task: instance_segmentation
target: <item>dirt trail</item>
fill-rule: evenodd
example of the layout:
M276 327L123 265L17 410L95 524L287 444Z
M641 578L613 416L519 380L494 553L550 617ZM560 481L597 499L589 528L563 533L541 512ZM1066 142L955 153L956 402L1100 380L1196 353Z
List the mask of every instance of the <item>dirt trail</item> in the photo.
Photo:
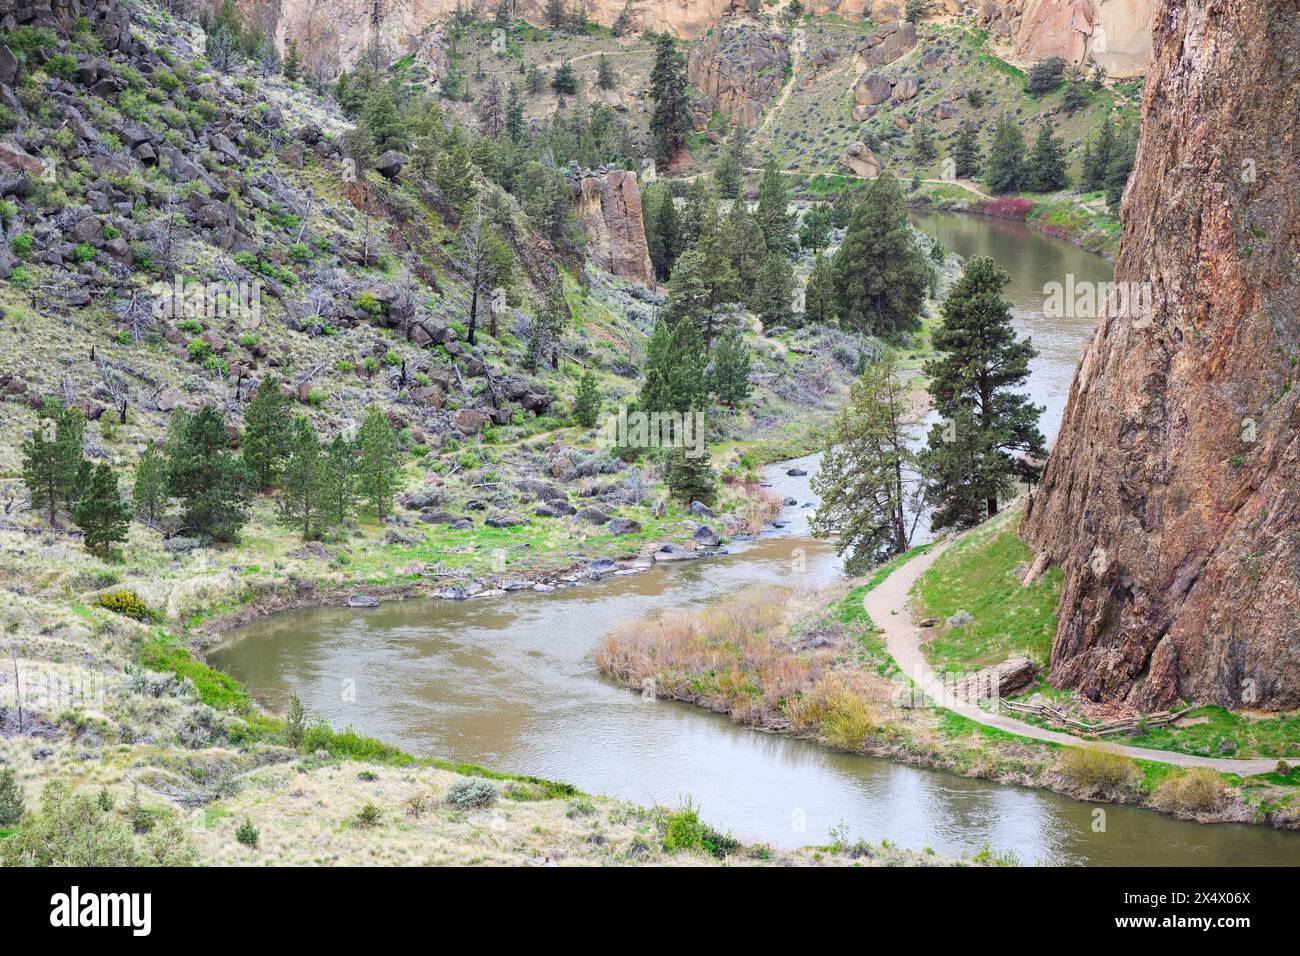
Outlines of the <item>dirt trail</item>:
M920 577L947 549L949 542L944 542L901 566L864 597L864 607L874 624L884 631L887 649L901 670L929 696L945 707L975 722L1024 737L1067 746L1084 747L1097 744L1062 732L1048 730L1024 722L1002 713L991 713L971 704L951 697L930 667L921 650L924 636L910 614L910 593ZM1249 775L1273 771L1278 760L1267 758L1238 759L1204 757L1173 752L1118 745L1115 750L1129 757L1186 767L1206 766L1220 772Z

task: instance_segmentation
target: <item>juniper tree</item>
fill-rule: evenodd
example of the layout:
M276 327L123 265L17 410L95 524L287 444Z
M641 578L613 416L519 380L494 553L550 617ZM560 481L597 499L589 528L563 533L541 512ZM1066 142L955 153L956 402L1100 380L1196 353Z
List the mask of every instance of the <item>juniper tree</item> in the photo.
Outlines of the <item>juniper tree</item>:
M210 406L204 406L195 413L179 412L174 414L165 451L169 495L181 502L181 526L195 535L221 541L235 541L247 518L251 479L241 459L228 449L229 435L220 413Z
M933 406L944 420L932 427L923 461L931 481L929 500L936 506L931 528L965 527L977 521L981 512L992 517L1011 487L1012 452L1042 455L1046 449L1037 425L1043 409L1015 390L1029 379L1029 361L1037 354L1028 339L1017 339L1009 305L1001 296L1010 276L988 256L970 259L941 307L941 323L931 337L939 357L925 364Z
M870 183L854 210L843 242L831 263L840 320L847 329L892 340L919 326L919 315L930 280L930 267L913 240L904 197L896 179L886 172Z
M684 57L669 34L663 33L657 38L655 60L652 70L650 95L654 105L650 126L654 142L656 159L666 166L683 148L689 127L690 113Z
M921 419L913 413L908 388L901 382L892 352L867 363L859 378L851 385L849 403L837 416L826 437L820 469L813 479L813 489L821 499L811 523L814 536L835 539L837 553L845 557L846 574L856 575L909 548L920 511L922 492L916 454L912 451L915 429Z
M591 428L595 426L598 420L602 403L595 375L589 368L581 376L575 398L573 410L573 420L583 428Z
M21 786L17 782L15 773L12 767L0 767L0 828L12 828L21 821L26 812L25 803Z
M607 56L602 52L597 61L597 84L600 89L608 91L614 89L616 85L616 78L611 64Z
M552 79L552 87L559 95L575 95L577 91L577 79L570 61L564 61L557 69Z
M768 255L788 256L794 248L794 237L795 221L789 210L789 194L786 182L774 158L766 164L760 184L758 203L755 213L755 218L762 233Z
M751 367L751 355L738 327L731 325L721 336L711 354L706 376L708 388L719 403L729 408L735 408L748 399L751 389L749 378Z
M919 165L926 165L934 161L938 154L931 127L924 119L918 119L912 130L912 147L913 155Z
M437 167L436 182L445 201L458 218L475 196L477 189L473 176L473 167L468 143L463 129L458 125L453 125L447 136Z
M1066 168L1066 163L1064 147L1054 136L1054 127L1050 120L1041 125L1034 149L1029 159L1026 178L1027 189L1034 192L1051 192L1068 188L1070 183Z
M382 409L376 404L367 406L358 434L357 488L363 498L367 500L375 516L382 520L391 512L393 499L398 487L398 438Z
M687 504L698 501L706 505L713 505L717 498L718 487L717 476L711 464L707 454L693 456L687 448L673 448L665 455L665 480L670 492L675 499Z
M1090 192L1104 189L1107 181L1107 175L1116 147L1115 126L1108 115L1102 123L1095 142L1090 139L1085 149L1082 174L1082 185L1084 190Z
M750 298L750 307L761 319L765 329L771 330L780 327L789 327L793 322L794 275L790 261L781 253L769 253Z
M525 110L517 86L512 82L509 87L505 115L505 129L506 133L512 141L518 143L523 140L525 132Z
M986 181L990 190L997 195L1019 191L1025 188L1027 176L1024 139L1019 126L1009 114L1003 114L998 123L989 156Z
M837 304L833 277L829 261L821 253L817 253L805 287L803 324L817 326L831 325L838 317Z
M108 553L113 546L126 540L131 514L130 508L124 503L120 495L116 476L107 464L98 464L93 467L87 489L74 511L74 523L83 531L83 540L87 549L94 554L102 556Z
M309 420L300 414L293 423L293 434L289 456L285 464L282 482L282 497L280 507L280 520L284 525L297 529L305 542L320 537L321 501L323 495L324 461L320 444Z
M952 155L955 165L955 175L960 178L967 178L976 176L981 172L982 154L978 136L978 129L974 123L967 121L960 127L953 149Z
M60 508L72 508L80 495L80 485L85 477L83 450L85 419L79 408L66 408L59 400L50 398L44 401L36 428L23 445L23 480L30 493L33 510L45 510L48 523L54 527Z
M799 234L800 249L817 254L829 246L832 223L832 208L823 202L811 207L805 215Z
M1112 214L1118 215L1121 200L1136 161L1136 153L1138 144L1136 131L1125 130L1118 136L1111 156L1106 168L1105 185L1107 202Z
M744 170L744 156L746 143L743 129L737 129L733 134L730 142L719 158L715 169L714 176L720 195L727 199L736 199L739 195L743 184Z
M552 369L558 366L558 349L561 339L572 323L572 314L565 293L562 274L558 276L547 285L541 308L537 312L532 325L529 344L528 364L531 369L539 368L549 353Z
M643 216L650 256L657 280L666 281L671 277L676 261L682 250L681 225L671 191L665 185L647 190L646 200L643 206Z
M356 507L357 491L357 452L355 444L340 434L335 436L325 452L322 464L321 503L322 524L338 529L347 524L351 519Z
M661 319L656 324L648 344L644 379L640 390L639 407L648 412L688 412L702 409L708 400L703 374L706 364L705 346L700 332L694 321L681 321L672 327Z
M245 428L242 438L242 458L256 488L264 492L273 487L278 479L284 460L289 453L293 432L293 422L289 408L289 400L283 393L279 378L270 372L261 381L244 414Z
M150 442L135 466L132 494L132 502L135 515L148 525L156 525L165 514L169 501L167 490L166 463L155 444Z

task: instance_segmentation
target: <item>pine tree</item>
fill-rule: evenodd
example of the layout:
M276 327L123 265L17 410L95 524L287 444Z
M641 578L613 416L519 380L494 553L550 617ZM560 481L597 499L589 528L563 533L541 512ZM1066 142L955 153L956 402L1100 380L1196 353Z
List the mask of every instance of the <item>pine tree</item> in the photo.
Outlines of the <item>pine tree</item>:
M1025 188L1027 176L1025 164L1025 146L1021 130L1009 114L1003 114L998 123L990 152L986 181L990 190L995 194L1017 192Z
M1026 185L1029 191L1041 193L1052 192L1068 188L1070 183L1066 168L1065 150L1060 141L1055 138L1053 125L1050 120L1041 125L1034 149L1028 163Z
M493 23L494 27L500 29L509 31L513 24L512 0L500 0L494 12L494 19Z
M0 767L0 828L10 829L21 822L26 813L25 803L22 789L17 782L15 772L11 766Z
M80 496L82 483L86 476L83 454L85 418L78 407L66 408L57 399L45 399L36 429L23 445L23 478L30 494L33 509L46 511L48 523L54 527L60 508L71 509Z
M648 191L643 208L644 223L651 260L658 280L665 281L670 278L681 250L681 228L675 202L670 190L664 185Z
M91 553L101 556L106 555L113 546L126 540L131 514L130 509L121 499L116 476L107 464L96 464L93 469L87 490L74 512L74 523L82 530L84 544Z
M367 406L358 435L359 458L357 465L357 486L362 497L368 501L376 518L381 520L391 514L393 498L398 488L399 475L398 444L397 436L382 409L376 404Z
M557 69L552 79L552 87L558 95L575 95L577 91L577 79L573 68L570 62L564 60Z
M751 355L738 327L733 325L725 330L711 354L710 364L707 371L708 388L719 403L729 408L734 408L746 401L751 391L749 376L751 368Z
M853 213L843 242L831 263L841 323L851 330L892 340L918 327L920 313L930 281L930 267L913 240L904 197L896 179L890 173L884 173L869 184Z
M293 423L293 434L290 453L285 465L282 485L283 495L280 508L280 520L284 525L297 529L305 542L320 537L320 513L323 494L324 462L320 443L308 419L300 414Z
M1118 214L1123 194L1136 161L1137 135L1133 132L1125 132L1117 137L1105 174L1105 185L1107 202L1112 214Z
M927 165L935 160L938 154L931 126L923 119L918 119L912 130L912 149L914 157L919 165Z
M1068 116L1072 116L1087 104L1088 98L1088 93L1085 74L1081 66L1075 64L1067 72L1067 85L1062 101L1062 106Z
M509 87L505 118L505 129L508 136L513 142L518 143L524 139L525 129L525 113L523 104L516 85L512 82Z
M687 449L673 448L665 455L665 481L674 499L687 504L698 501L706 505L713 505L717 498L718 486L717 477L707 454L692 456Z
M667 300L660 314L660 319L671 328L684 321L693 323L705 336L706 346L711 345L712 334L711 294L708 282L708 274L711 266L699 249L694 247L682 254L673 273Z
M836 322L838 316L836 295L830 262L820 252L815 255L814 263L805 286L803 325L827 326Z
M645 375L640 392L639 407L648 412L687 412L704 408L707 394L703 379L706 362L703 338L694 322L683 321L670 328L661 318L656 324L647 347Z
M256 392L245 411L245 430L242 437L242 458L256 488L261 491L266 491L273 487L278 479L283 462L289 453L293 430L293 422L289 409L289 402L282 392L280 381L276 375L268 374L262 379Z
M205 406L195 413L176 412L169 432L166 451L168 494L180 501L182 526L194 535L221 541L235 541L247 518L251 479L242 461L228 449L229 435L220 413L210 406Z
M545 11L545 18L547 23L552 27L558 29L564 27L567 21L567 16L564 4L564 0L547 0Z
M468 144L462 128L455 124L449 133L437 168L436 182L447 204L458 216L462 214L477 193L473 177L473 167Z
M832 215L831 207L824 203L819 203L810 208L805 215L799 234L799 245L802 250L817 254L829 246L832 224L831 219Z
M165 514L169 501L167 490L166 469L165 460L154 443L150 442L135 467L132 503L134 512L145 524L156 525Z
M910 546L923 494L913 446L914 429L921 419L913 414L907 387L901 382L892 353L869 363L851 387L849 404L839 414L826 437L820 469L813 479L813 489L821 500L811 522L814 536L836 539L836 552L845 556L845 573L859 575L891 556L905 552Z
M574 402L573 415L574 421L583 428L591 428L595 426L599 418L602 402L594 373L588 368L580 379Z
M479 134L488 139L497 139L506 127L505 107L501 83L494 75L489 81L480 99L478 112Z
M288 81L296 81L301 76L301 58L296 40L291 38L286 40L286 51L282 66L282 73Z
M1103 190L1106 185L1108 173L1116 147L1115 127L1108 115L1104 120L1095 143L1090 140L1085 153L1082 176L1082 187L1087 192Z
M763 236L768 255L788 256L794 248L794 234L795 220L789 211L789 196L786 182L775 160L771 159L766 165L760 185L758 202L755 217Z
M572 313L565 294L562 274L558 276L547 285L542 305L534 319L530 338L528 362L530 368L535 369L542 365L549 354L552 368L558 366L558 348L563 336L572 324Z
M766 260L764 239L756 221L749 213L744 202L739 200L733 202L727 217L722 226L721 245L725 252L726 259L734 268L742 299L752 293Z
M933 332L932 343L941 356L924 366L934 407L944 420L932 427L923 461L932 483L928 498L935 506L931 528L967 527L979 520L981 513L992 517L1011 488L1012 451L1044 455L1044 439L1036 426L1043 409L1013 390L1028 381L1030 360L1037 354L1028 340L1017 340L1008 303L1000 296L1010 276L989 257L975 257L967 261L962 277L954 284L941 308L942 324Z
M597 84L600 89L608 91L614 89L617 85L616 78L611 64L607 56L602 52L597 61Z
M783 254L771 253L767 258L751 296L750 307L761 319L765 331L791 326L793 322L794 275L790 262Z
M982 164L982 153L978 137L978 130L974 123L967 121L961 125L954 147L952 155L955 162L955 175L960 178L968 178L976 176L980 173Z
M689 103L685 70L685 59L669 34L665 33L657 38L655 62L652 70L650 95L655 105L649 127L654 138L656 159L666 167L684 146L689 123Z
M408 126L402 120L392 93L386 86L378 86L368 96L364 113L364 123L371 133L378 151L395 150L404 151L409 148Z
M355 445L340 434L335 437L326 450L323 461L322 471L320 512L323 524L333 528L341 528L350 521L355 511L357 495L357 451Z
M838 194L831 207L831 217L832 225L838 229L845 229L849 224L856 201L853 190L847 184Z
M744 129L738 128L733 134L730 142L718 161L714 176L720 195L727 199L735 199L739 196L743 183L746 146L746 135Z

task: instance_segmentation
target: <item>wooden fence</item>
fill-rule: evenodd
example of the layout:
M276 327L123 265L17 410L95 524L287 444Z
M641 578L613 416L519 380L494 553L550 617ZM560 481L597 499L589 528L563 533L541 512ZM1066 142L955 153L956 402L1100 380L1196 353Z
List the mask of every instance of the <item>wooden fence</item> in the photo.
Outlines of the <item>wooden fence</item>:
M1086 735L1105 736L1126 733L1135 733L1140 730L1168 726L1194 708L1190 707L1176 712L1166 712L1095 723L1088 723L1074 718L1059 709L1047 704L1018 703L1000 699L1001 706L1013 712L1032 715Z

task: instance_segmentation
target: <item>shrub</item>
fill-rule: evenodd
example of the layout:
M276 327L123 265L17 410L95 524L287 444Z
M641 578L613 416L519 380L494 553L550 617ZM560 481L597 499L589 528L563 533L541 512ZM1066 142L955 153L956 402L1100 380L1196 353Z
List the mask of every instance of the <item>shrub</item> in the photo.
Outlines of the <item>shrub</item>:
M720 860L740 848L739 841L710 827L700 819L698 809L688 801L683 807L666 815L662 824L664 834L662 844L664 851L669 853L690 852L706 852Z
M245 818L236 831L236 840L241 844L251 849L255 849L259 846L260 840L260 834L257 828L249 818Z
M378 807L373 804L368 802L358 811L353 824L359 828L368 829L377 826L381 818L382 814Z
M88 243L82 242L75 245L74 250L74 257L78 263L84 263L92 261L97 255L96 249Z
M1209 767L1195 767L1182 774L1168 776L1158 787L1153 802L1161 809L1178 814L1191 815L1213 811L1221 806L1227 798L1227 787L1220 775Z
M18 258L25 259L30 252L34 241L32 236L26 233L22 233L14 237L10 242L11 249Z
M485 779L477 778L468 778L454 782L447 792L446 801L458 810L467 810L492 806L496 802L498 795L497 787Z
M285 736L289 745L295 749L301 748L307 728L306 712L300 699L295 693L290 700L285 722Z
M143 622L147 622L153 619L153 613L144 602L133 592L124 590L102 593L96 602L99 606L111 611L134 619Z
M25 814L25 805L22 791L17 782L13 769L7 767L0 770L0 827L10 827L20 822Z
M1083 792L1094 795L1122 793L1136 788L1141 779L1140 771L1133 760L1114 750L1101 747L1069 747L1061 755L1058 768L1067 781Z

